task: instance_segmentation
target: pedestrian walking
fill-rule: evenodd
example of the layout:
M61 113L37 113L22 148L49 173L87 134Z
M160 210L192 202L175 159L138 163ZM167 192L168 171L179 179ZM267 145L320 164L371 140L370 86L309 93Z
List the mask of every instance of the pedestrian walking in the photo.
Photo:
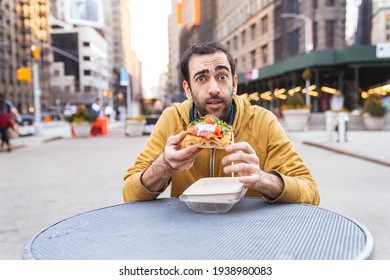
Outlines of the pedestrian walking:
M94 102L93 104L92 102L91 109L92 113L98 116L100 116L100 115L102 108L101 102L100 98L96 98Z
M11 147L10 139L9 130L15 131L15 123L12 118L10 113L9 113L6 105L3 99L0 99L0 126L1 140L1 144L0 149L3 149L4 146L8 146L6 148L9 153L12 149L12 145Z

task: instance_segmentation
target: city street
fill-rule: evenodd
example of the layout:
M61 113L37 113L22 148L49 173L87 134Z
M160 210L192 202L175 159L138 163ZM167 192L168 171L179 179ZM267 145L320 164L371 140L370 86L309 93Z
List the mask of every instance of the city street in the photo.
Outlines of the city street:
M0 180L0 259L20 259L23 246L33 235L47 226L60 220L82 212L123 202L121 190L123 175L147 140L147 136L137 137L128 137L123 134L123 129L120 124L111 130L109 135L82 139L70 138L69 129L66 125L56 128L45 127L44 136L48 139L53 136L52 141L42 142L39 137L27 137L14 140L16 149L10 153L0 152L1 175ZM321 132L301 132L288 134L312 171L321 194L321 207L325 208L344 215L361 223L371 231L375 240L375 259L390 259L390 244L387 239L390 228L390 213L388 209L390 198L389 184L390 174L388 166L337 153L309 145L301 144L303 140L318 139ZM375 141L389 143L390 131L375 133ZM354 139L361 139L370 132L361 131L351 135L350 142L352 146ZM381 145L376 145L374 154L380 154Z

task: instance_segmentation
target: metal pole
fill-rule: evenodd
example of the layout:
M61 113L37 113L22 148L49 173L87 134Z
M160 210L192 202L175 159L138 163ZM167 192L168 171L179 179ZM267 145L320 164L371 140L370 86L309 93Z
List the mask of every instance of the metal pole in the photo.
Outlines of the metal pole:
M126 92L127 108L127 117L132 117L131 99L131 89L130 80L127 84L126 88Z
M310 83L310 79L306 79L305 81L306 93L306 105L310 105L311 104L309 91Z
M39 72L38 63L34 61L33 66L33 82L34 92L33 90L34 98L34 114L35 118L34 122L35 132L36 135L41 135L42 133L41 112L41 104L40 99L41 93L39 81Z

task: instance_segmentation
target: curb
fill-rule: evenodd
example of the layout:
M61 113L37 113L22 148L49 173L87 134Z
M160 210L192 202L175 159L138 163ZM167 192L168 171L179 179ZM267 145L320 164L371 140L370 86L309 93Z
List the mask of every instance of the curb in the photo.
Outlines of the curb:
M375 158L370 157L362 155L335 148L330 147L328 146L313 142L309 141L302 141L302 143L308 145L327 150L341 154L347 155L353 157L368 161L379 164L384 165L388 167L390 167L390 162L389 162Z
M39 142L39 144L47 143L58 140L64 139L64 137L62 136L52 136L54 137L50 137L46 138ZM30 146L32 145L26 144L16 144L11 146L13 150L23 148Z
M51 137L43 140L42 143L45 143L52 142L52 141L64 139L64 137L62 136L53 136L55 137Z

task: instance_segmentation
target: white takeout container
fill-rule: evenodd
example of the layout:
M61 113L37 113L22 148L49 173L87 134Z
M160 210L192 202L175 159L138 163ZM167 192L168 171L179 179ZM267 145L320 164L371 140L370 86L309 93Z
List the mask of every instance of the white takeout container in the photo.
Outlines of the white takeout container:
M189 208L197 212L208 213L227 213L245 194L247 189L243 187L242 183L240 183L238 177L214 177L212 178L204 178L200 179L194 183L179 197L181 201L184 201Z

